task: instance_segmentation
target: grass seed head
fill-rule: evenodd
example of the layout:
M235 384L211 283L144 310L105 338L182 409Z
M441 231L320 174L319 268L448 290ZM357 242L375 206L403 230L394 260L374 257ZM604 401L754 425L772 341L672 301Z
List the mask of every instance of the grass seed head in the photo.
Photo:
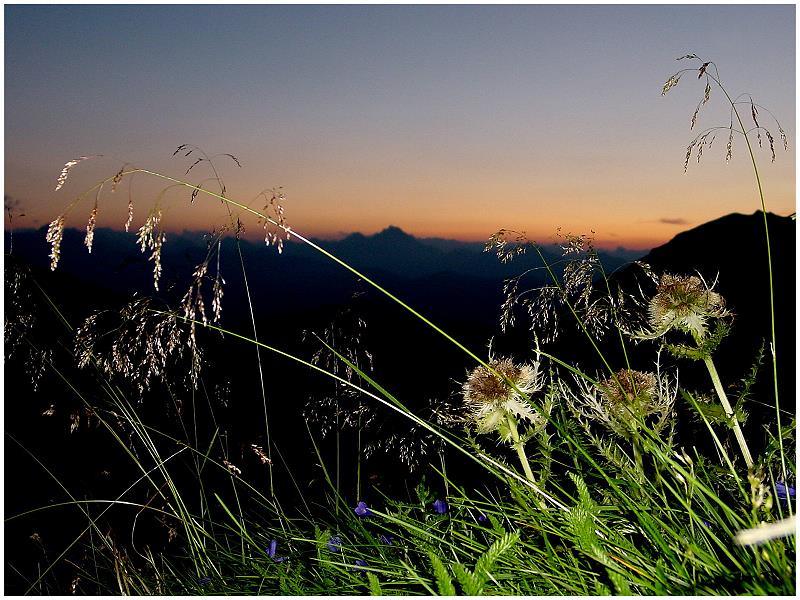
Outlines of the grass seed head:
M162 231L160 226L162 215L161 209L156 207L151 210L147 218L137 234L137 240L143 254L148 249L152 250L149 260L154 262L154 288L158 290L158 283L162 272L161 257L162 245L166 240L166 236Z
M103 155L90 155L86 156L82 156L66 162L57 180L57 184L54 191L59 191L63 187L67 180L71 169L78 164L86 160L102 156Z
M65 215L61 214L49 224L46 239L51 245L51 251L50 255L51 263L51 270L56 270L60 257L60 249L64 231L65 221Z
M94 235L96 226L98 207L96 202L90 214L86 229L86 234L84 244L87 248L89 253L91 254L92 250Z

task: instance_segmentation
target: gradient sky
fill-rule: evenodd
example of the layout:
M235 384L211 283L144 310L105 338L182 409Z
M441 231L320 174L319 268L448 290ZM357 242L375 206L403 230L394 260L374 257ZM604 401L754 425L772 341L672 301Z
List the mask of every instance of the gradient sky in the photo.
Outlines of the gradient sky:
M729 113L718 89L701 112L695 133L688 128L704 85L690 74L664 98L660 90L667 77L686 63L674 59L690 51L715 61L731 94L749 92L780 119L790 141L789 153L783 151L774 124L762 110L761 121L775 133L777 158L772 165L768 149L758 153L769 209L784 215L795 211L795 6L304 6L89 6L5 6L5 192L25 215L13 224L41 227L97 178L114 174L125 161L180 177L192 160L170 157L177 144L195 143L210 153L233 153L243 166L220 159L230 197L249 204L264 187L284 186L287 217L294 229L309 235L334 236L353 231L372 233L392 223L415 235L482 240L501 227L520 229L539 240L551 239L557 228L574 233L595 232L599 245L644 248L663 243L679 231L730 212L752 213L760 205L744 143L736 138L731 163L725 164L725 133L683 174L685 148L700 128L728 125ZM189 208L189 193L169 191L163 199L167 229L206 229L225 220L218 201L202 201ZM126 187L101 199L99 225L119 227L123 223L128 191ZM161 188L140 178L133 181L137 227ZM62 191L52 191L62 166L70 158L97 152L110 157L79 164ZM82 227L92 204L77 206L69 224ZM189 175L197 182L208 174L199 167Z

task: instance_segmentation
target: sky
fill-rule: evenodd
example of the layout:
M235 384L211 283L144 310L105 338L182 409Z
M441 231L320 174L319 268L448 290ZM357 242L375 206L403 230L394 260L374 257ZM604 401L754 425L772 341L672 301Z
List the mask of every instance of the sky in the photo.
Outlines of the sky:
M731 161L725 162L727 131L683 172L687 144L706 128L730 125L730 106L715 86L692 131L689 120L703 94L704 82L690 72L663 98L661 85L679 68L700 66L675 58L691 52L714 62L730 95L749 94L778 118L790 141L784 152L775 123L763 108L757 118L775 137L776 159L772 164L767 142L757 154L768 209L783 215L795 212L795 5L549 6L154 6L5 6L5 195L16 214L14 226L42 227L101 178L114 175L124 163L181 178L197 154L171 156L179 144L195 144L209 155L234 154L242 168L223 155L213 159L231 199L260 209L259 191L282 186L287 222L301 234L335 238L354 231L373 233L393 224L416 236L482 240L501 228L526 231L530 239L551 240L557 232L592 233L600 247L648 248L666 242L678 232L731 212L753 213L760 206L752 168L743 139L735 136ZM225 222L226 212L217 200L199 198L190 204L190 192L138 175L112 193L107 185L99 199L98 225L120 228L126 219L128 196L134 199L136 228L156 201L163 209L166 230L208 230ZM72 207L67 224L82 228L95 201L92 194ZM73 167L65 187L54 192L57 177L67 160L90 154L104 155ZM208 167L201 162L184 178L213 188ZM750 104L741 106L747 127L752 125ZM250 236L261 231L256 223L244 220Z

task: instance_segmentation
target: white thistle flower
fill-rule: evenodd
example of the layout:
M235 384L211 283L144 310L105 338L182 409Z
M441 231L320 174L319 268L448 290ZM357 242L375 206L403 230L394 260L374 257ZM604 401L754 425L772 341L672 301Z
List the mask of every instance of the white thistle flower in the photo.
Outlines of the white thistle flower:
M528 421L536 425L541 425L545 418L535 410L523 395L528 396L542 388L542 378L538 368L538 364L517 366L510 358L490 361L489 368L481 365L472 371L463 386L463 390L467 419L473 423L480 434L503 430L508 417L512 416L519 421Z
M721 318L731 314L725 308L724 298L718 293L713 291L699 276L676 276L664 273L660 278L655 296L651 299L649 307L649 320L653 331L649 334L643 334L642 337L651 338L661 337L673 328L689 333L697 340L704 339L708 334L707 324L708 318Z

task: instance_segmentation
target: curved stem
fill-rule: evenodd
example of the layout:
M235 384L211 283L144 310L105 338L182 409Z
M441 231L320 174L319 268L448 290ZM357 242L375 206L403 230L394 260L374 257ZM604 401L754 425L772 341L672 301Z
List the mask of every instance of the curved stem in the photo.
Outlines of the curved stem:
M777 424L783 476L785 481L787 475L781 431L781 422L778 387L776 341L776 326L774 297L773 267L772 262L770 236L764 194L759 172L754 152L748 136L744 134L744 138L746 143L753 168L760 200L763 218L766 244L768 268L771 329L771 351L773 371L773 382ZM711 76L731 104L734 114L744 132L743 122L736 105L719 79Z

